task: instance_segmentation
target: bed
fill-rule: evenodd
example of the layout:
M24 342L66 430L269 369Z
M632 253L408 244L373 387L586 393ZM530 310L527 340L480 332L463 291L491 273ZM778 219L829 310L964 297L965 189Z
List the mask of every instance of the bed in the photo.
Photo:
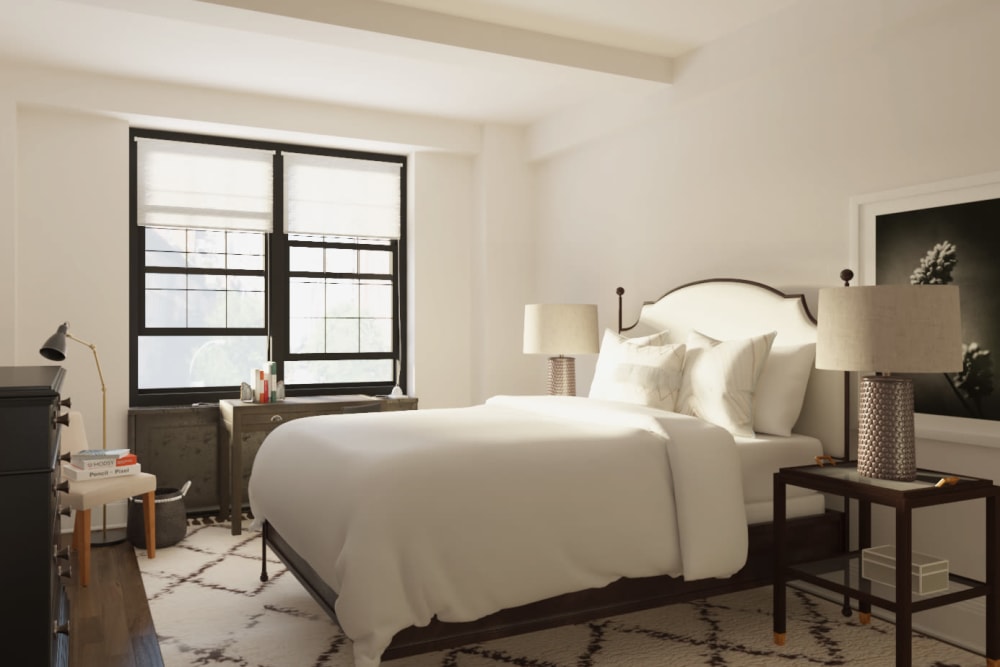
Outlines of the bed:
M282 560L352 640L356 667L373 667L393 658L755 586L771 580L771 479L778 467L811 464L820 456L841 457L844 451L844 375L814 369L815 324L804 298L745 280L717 279L685 285L644 306L634 326L622 327L622 288L619 292L619 332L606 331L588 397L497 396L471 408L315 417L285 423L269 435L256 455L249 490L251 509L265 545ZM844 520L818 493L790 489L786 507L791 527L790 560L818 558L844 550Z

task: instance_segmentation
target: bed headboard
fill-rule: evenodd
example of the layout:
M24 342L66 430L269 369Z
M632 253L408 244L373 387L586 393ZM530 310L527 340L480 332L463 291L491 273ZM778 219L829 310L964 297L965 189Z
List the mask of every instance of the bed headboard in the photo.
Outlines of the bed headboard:
M774 346L801 344L816 341L816 323L802 294L787 294L763 284L741 279L712 279L683 285L667 293L654 302L644 302L636 324L622 327L622 297L625 289L618 287L619 311L619 329L637 337L666 330L671 342L683 343L692 329L721 340L750 337L777 330ZM794 430L820 439L826 454L840 458L845 455L845 376L843 372L813 369L807 388L802 411Z

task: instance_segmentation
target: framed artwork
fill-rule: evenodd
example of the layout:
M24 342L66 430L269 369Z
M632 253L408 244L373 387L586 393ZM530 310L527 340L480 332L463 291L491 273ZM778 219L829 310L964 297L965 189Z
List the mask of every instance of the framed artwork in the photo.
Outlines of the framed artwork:
M1000 172L867 195L852 199L851 253L859 284L954 284L960 287L964 363L961 373L913 374L917 437L1000 447L1000 251Z

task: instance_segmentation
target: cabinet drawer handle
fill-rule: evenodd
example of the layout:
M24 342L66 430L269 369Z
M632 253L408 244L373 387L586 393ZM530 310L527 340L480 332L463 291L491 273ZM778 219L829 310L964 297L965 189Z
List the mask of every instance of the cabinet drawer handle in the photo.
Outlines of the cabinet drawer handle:
M283 419L281 415L275 414L269 420L273 423L280 423L284 420Z
M68 579L72 577L72 566L68 565L64 566L61 565L57 567L57 573L60 578Z
M69 635L70 631L70 622L68 621L61 623L57 620L53 622L53 634L56 635L62 634L63 635Z

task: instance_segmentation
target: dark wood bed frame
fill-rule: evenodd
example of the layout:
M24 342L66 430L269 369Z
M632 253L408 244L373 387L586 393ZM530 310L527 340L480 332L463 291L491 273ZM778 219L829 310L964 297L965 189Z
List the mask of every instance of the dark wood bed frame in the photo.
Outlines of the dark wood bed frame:
M427 626L407 628L398 633L382 657L388 660L565 625L752 588L771 583L773 576L772 542L773 538L772 523L750 525L748 562L738 573L728 578L691 581L665 576L619 580L603 588L569 593L519 607L503 610L474 621L457 623L434 620ZM829 510L823 515L790 520L786 524L789 562L821 559L845 551L842 512ZM266 552L269 547L336 622L334 607L337 595L276 531L265 521L263 529L262 566L261 581L267 581Z
M725 579L714 578L690 581L668 576L620 579L602 588L579 591L500 611L474 621L457 623L434 620L427 626L407 628L397 633L381 659L388 660L560 626L732 592L770 584L773 579L773 532L771 522L749 525L749 546L747 563L738 573ZM791 563L825 558L846 551L847 525L842 511L828 510L824 514L789 520L786 525L787 545L786 562ZM271 549L336 623L334 604L338 596L266 520L263 525L261 581L267 581L267 548ZM619 309L618 326L620 331L629 329L622 327L622 288L618 288ZM803 299L802 295L784 295Z

